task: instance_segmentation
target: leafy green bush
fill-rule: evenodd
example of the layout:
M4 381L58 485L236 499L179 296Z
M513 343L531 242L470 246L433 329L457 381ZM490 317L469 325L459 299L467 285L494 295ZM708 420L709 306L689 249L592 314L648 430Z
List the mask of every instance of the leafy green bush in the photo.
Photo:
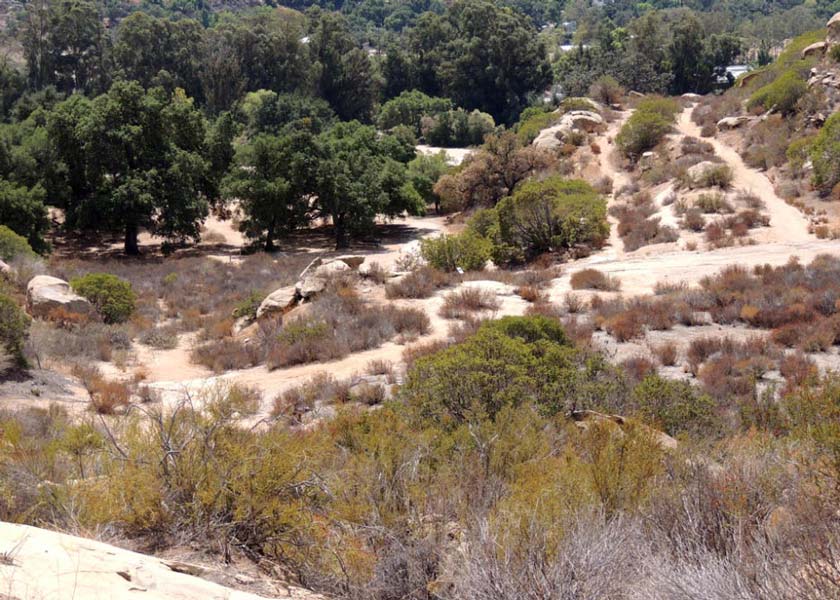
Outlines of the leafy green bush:
M11 297L5 294L0 294L0 342L12 357L18 366L22 367L26 365L26 361L23 355L23 348L31 320Z
M840 45L833 45L830 49L828 54L831 60L835 62L840 63Z
M4 225L0 225L0 259L4 261L9 261L19 256L35 256L35 253L25 238L17 234L8 227Z
M810 151L810 155L814 170L813 179L815 186L824 192L830 192L840 181L840 113L834 113L825 123L813 142Z
M667 380L657 375L649 375L633 389L631 401L644 419L651 421L655 426L660 427L671 436L685 431L696 434L710 434L715 424L714 418L715 402L707 395L701 393L688 382Z
M514 408L530 401L548 414L557 414L574 404L581 408L594 405L589 399L598 398L597 405L613 411L625 392L622 376L604 361L575 348L557 321L543 316L524 317L509 317L483 323L475 334L463 342L416 360L400 393L408 403L419 415L447 426L473 420L492 419L506 407Z
M431 97L417 90L403 92L398 96L386 102L381 106L377 119L377 126L383 130L389 130L400 125L411 127L415 134L419 136L421 132L420 126L421 120L424 116L432 116L453 109L452 102L447 98L441 98Z
M542 130L554 124L561 117L557 113L544 110L529 109L524 112L518 124L516 130L519 138L523 144L528 144L532 143Z
M43 188L39 185L30 188L12 183L4 179L0 179L0 221L12 230L26 238L31 248L39 252L44 252L49 248L44 236L48 232L49 224L47 209L44 203L46 194Z
M70 283L74 291L89 300L107 323L121 323L127 321L135 309L136 296L130 283L114 275L102 273L91 273L84 276L72 279Z
M750 98L747 104L748 109L759 107L765 110L773 109L782 114L789 114L795 111L796 105L799 100L808 90L806 80L795 70L791 69L784 72L772 82L757 90Z
M499 242L519 250L528 258L545 252L562 250L582 244L600 246L609 234L609 226L606 219L606 202L588 183L578 180L569 180L554 176L542 181L529 181L521 185L513 195L502 200L496 207L499 225Z
M656 96L643 98L636 106L636 112L657 114L671 121L673 121L680 109L679 103L675 99Z
M495 128L495 123L491 115L476 110L469 112L461 108L439 113L433 116L428 116L421 118L421 133L426 142L434 146L453 147L481 145L484 141L485 136L493 132Z
M786 156L793 171L800 171L808 160L812 146L817 136L806 136L795 140L789 144L786 152Z
M629 158L636 160L645 152L655 147L671 129L673 119L662 115L658 112L645 112L637 109L622 127L616 138L616 144L623 154Z
M472 231L468 230L458 235L443 235L433 238L428 238L421 241L421 256L434 268L449 272L460 268L466 271L483 269L485 264L491 258L492 242Z

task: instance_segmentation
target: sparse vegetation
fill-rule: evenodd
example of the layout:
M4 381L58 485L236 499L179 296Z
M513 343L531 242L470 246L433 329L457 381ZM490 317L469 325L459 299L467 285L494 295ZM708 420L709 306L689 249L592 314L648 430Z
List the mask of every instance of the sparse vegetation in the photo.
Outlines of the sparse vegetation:
M588 289L602 291L618 291L620 288L620 281L616 278L605 274L594 269L583 269L571 275L571 285L574 290Z

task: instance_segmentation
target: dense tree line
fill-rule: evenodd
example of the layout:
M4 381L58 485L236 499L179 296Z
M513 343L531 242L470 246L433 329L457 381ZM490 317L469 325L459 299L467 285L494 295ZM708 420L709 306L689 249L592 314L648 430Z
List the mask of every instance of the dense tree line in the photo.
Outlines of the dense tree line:
M201 225L212 207L232 199L241 201L243 233L270 250L283 235L317 220L332 222L339 247L370 228L376 216L418 211L433 196L429 174L444 168L417 162L412 175L408 168L419 136L439 144L480 144L498 120L514 120L531 95L542 90L552 79L545 51L527 17L486 0L460 0L447 9L425 14L404 38L379 55L362 45L343 15L313 6L307 13L268 8L214 15L214 19L174 18L174 5L163 3L166 10L136 11L109 22L115 6L88 0L36 0L21 7L13 23L26 65L0 65L0 216L38 249L46 249L47 204L63 208L66 229L120 233L127 253L138 253L138 235L143 229L174 244L199 240ZM435 94L433 106L418 112L411 124L376 117L381 101L415 88ZM402 78L392 68L396 60L409 65ZM388 134L382 136L369 124L377 121ZM433 63L425 50L435 48Z
M678 18L668 20L661 13L649 12L626 27L618 27L608 20L600 23L596 34L590 42L561 55L556 64L557 76L564 90L571 94L584 94L597 79L605 75L612 76L626 88L644 92L681 94L686 92L705 93L711 91L719 77L725 74L725 68L738 58L744 49L740 37L726 33L720 34L710 33L692 11L681 11Z

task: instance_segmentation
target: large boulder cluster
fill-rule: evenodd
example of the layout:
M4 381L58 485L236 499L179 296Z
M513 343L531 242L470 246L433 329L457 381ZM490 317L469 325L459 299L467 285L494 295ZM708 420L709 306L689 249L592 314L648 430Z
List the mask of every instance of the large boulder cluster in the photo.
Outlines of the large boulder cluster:
M574 110L563 114L558 123L541 131L532 143L536 148L553 149L561 146L565 137L576 131L591 133L604 125L604 120L598 112L583 110Z
M312 261L300 274L297 282L293 285L281 287L274 291L265 298L258 308L256 315L258 319L273 315L286 313L303 302L311 299L318 294L324 291L330 280L343 274L358 271L365 260L365 256L356 256L348 255L328 259L318 258Z

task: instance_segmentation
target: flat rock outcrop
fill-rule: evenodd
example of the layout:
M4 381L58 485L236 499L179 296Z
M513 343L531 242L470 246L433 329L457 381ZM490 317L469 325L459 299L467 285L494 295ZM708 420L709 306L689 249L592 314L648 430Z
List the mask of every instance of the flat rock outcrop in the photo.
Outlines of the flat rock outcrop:
M128 600L140 598L147 600L259 600L266 597L227 587L201 577L207 570L199 566L164 560L126 550L100 542L19 524L0 523L0 552L5 558L0 564L0 583L4 598L36 598L40 600ZM298 588L286 588L277 597L305 600L325 600L323 596Z

